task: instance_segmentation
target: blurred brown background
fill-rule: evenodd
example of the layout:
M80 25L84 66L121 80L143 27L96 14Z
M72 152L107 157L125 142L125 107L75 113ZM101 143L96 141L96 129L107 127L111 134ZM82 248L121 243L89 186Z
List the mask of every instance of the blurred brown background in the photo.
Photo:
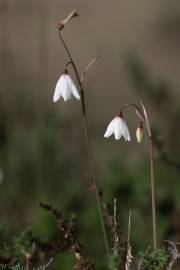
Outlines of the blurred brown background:
M65 18L74 7L81 16L72 20L63 31L63 36L68 44L78 68L82 71L91 58L100 55L100 60L89 72L86 78L85 86L89 126L93 149L100 183L108 200L111 205L115 195L120 203L120 212L125 213L124 228L127 224L128 209L134 207L134 219L138 221L137 232L141 234L144 215L150 221L149 194L149 171L147 141L138 146L133 134L138 122L133 112L128 112L125 117L129 125L133 140L128 144L104 139L103 135L107 125L124 103L142 99L148 108L153 127L157 136L156 155L158 206L160 217L159 233L163 239L170 232L177 241L179 236L179 176L180 144L179 140L180 130L180 107L179 96L180 78L179 74L180 60L179 54L180 42L180 0L101 1L93 1L72 0L66 1L28 0L0 0L0 7L0 163L2 176L1 195L1 209L2 222L15 231L29 225L33 227L43 236L49 233L49 228L42 233L41 222L48 219L37 209L37 201L41 199L50 201L63 208L67 213L71 212L81 213L80 219L86 228L82 235L83 240L94 225L98 225L96 221L88 224L87 219L95 220L95 206L91 210L91 218L84 215L93 199L87 195L86 179L89 175L79 103L74 101L52 104L54 87L67 61L66 53L58 39L57 22ZM138 206L146 208L138 214ZM135 239L136 245L144 241ZM91 242L92 248L99 249ZM143 186L144 194L139 185ZM138 201L142 194L142 200Z

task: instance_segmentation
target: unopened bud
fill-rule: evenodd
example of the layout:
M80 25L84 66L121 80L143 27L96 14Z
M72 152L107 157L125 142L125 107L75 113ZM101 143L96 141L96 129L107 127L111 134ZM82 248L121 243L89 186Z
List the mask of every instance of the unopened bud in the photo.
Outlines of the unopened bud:
M142 140L144 132L143 126L142 122L140 122L136 130L136 135L137 141L139 144Z

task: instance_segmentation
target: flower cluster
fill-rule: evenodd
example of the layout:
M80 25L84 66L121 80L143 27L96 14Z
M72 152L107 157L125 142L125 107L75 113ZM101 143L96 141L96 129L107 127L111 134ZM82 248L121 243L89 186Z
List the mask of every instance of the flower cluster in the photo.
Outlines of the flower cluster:
M53 102L55 102L59 101L61 97L63 98L65 102L69 100L74 96L77 100L80 100L80 96L77 89L75 84L68 72L66 68L63 73L60 77L56 85L54 94L53 98ZM124 119L123 118L122 111L118 116L114 117L114 119L110 122L104 135L105 138L108 138L114 134L114 136L116 140L120 140L121 137L124 137L125 141L130 141L131 139L129 130L127 125ZM136 133L136 137L139 144L142 141L143 135L143 126L141 121L137 128Z
M70 13L66 19L58 23L59 37L60 41L61 41L68 56L69 60L66 65L66 68L63 73L60 77L55 87L55 93L54 91L53 101L56 102L63 98L65 102L69 100L73 97L82 102L80 102L82 109L83 123L86 140L86 144L88 152L89 164L92 171L92 183L94 187L95 195L101 221L102 229L107 256L109 257L110 252L109 247L107 234L102 209L100 194L97 183L93 154L91 149L91 145L89 135L87 121L85 101L83 82L85 75L90 67L96 62L97 58L94 58L86 67L81 77L79 73L75 63L72 58L71 54L67 45L62 36L61 32L64 28L64 27L71 18L78 16L77 12L75 10ZM136 139L139 144L142 140L144 131L142 126L144 126L147 136L149 140L149 146L151 174L151 189L152 211L152 221L153 245L155 250L157 246L157 232L156 209L155 192L154 169L153 143L152 136L152 132L146 108L141 100L139 103L129 103L125 104L121 107L120 112L117 116L115 116L109 124L106 131L104 135L105 138L108 138L114 134L115 140L120 140L121 137L124 137L125 141L129 142L131 139L130 133L126 122L123 117L124 110L130 107L134 109L137 115L139 120L139 124L136 130ZM80 90L80 95L73 80L69 74L67 68L69 64L71 64ZM127 250L127 262L125 268L128 270L132 261L131 248L128 241ZM76 258L78 262L76 265L78 269L84 268L84 263L79 256L79 254L76 254Z

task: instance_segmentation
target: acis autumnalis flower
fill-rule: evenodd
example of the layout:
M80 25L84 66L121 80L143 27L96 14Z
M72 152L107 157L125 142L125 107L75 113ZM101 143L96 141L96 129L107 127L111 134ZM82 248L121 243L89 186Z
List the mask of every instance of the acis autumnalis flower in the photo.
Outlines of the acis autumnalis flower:
M105 138L107 138L114 134L116 140L118 140L123 136L125 140L126 141L130 141L130 135L128 127L126 123L121 115L120 115L118 116L117 116L112 120L108 126L106 131L104 135Z
M64 100L65 101L70 100L72 97L73 95L78 101L80 98L80 96L77 89L75 84L70 76L67 71L66 69L63 74L60 77L56 85L54 94L53 98L53 102L57 102L62 96Z

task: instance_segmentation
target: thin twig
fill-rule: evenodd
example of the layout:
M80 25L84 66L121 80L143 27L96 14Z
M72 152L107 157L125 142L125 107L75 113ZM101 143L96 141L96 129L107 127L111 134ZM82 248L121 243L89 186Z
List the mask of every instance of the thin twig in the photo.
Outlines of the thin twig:
M80 80L81 80L81 84L83 82L86 74L88 70L92 67L94 63L100 59L100 57L96 57L92 59L87 65L84 70Z
M43 264L42 270L44 270L50 266L53 261L53 258L50 258L49 262L47 262L44 266Z
M125 268L126 270L130 270L130 266L132 261L132 257L133 259L131 252L130 238L131 228L131 211L130 209L129 216L128 225L128 229L127 244L127 250L126 261Z
M68 23L70 19L73 19L71 18L75 17L79 15L75 9L66 17L67 18L63 20L63 23L64 25Z
M67 23L74 17L78 16L78 12L77 14L76 10L74 10L62 21L58 22L57 26L59 30L62 30Z
M117 251L118 247L118 244L119 240L117 230L117 201L115 197L114 199L114 213L113 217L114 221L114 247Z

